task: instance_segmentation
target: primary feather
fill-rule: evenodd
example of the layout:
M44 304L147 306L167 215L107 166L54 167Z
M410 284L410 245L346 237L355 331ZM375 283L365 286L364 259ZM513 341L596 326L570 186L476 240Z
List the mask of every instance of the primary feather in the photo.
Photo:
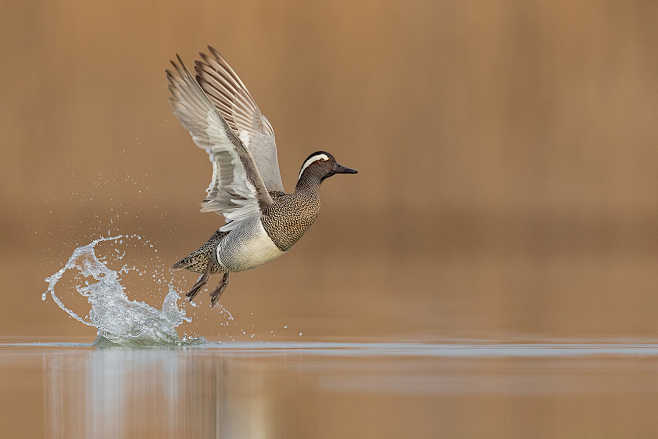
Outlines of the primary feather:
M167 79L169 83L170 99L174 114L190 133L195 144L206 151L213 166L213 176L207 191L207 196L202 205L202 212L212 211L223 214L227 222L220 230L226 231L233 229L241 221L250 217L259 215L273 203L253 158L249 151L236 136L215 108L197 82L184 65L181 58L177 56L178 63L171 61L176 73L166 70Z
M269 191L284 191L279 168L277 154L274 131L270 123L260 110L250 93L235 71L218 51L212 47L208 45L209 55L200 52L201 60L195 61L196 79L208 98L228 125L251 153Z

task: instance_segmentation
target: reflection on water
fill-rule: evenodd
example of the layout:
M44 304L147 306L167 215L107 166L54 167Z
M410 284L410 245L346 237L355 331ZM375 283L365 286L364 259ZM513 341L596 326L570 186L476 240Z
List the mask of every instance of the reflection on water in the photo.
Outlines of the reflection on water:
M439 437L536 437L631 436L652 437L658 432L652 408L658 401L658 345L516 345L450 344L438 345L319 343L287 344L214 344L184 349L97 349L83 345L30 344L0 343L0 409L8 416L0 423L1 431L16 437L76 438L103 437L211 437L232 438Z

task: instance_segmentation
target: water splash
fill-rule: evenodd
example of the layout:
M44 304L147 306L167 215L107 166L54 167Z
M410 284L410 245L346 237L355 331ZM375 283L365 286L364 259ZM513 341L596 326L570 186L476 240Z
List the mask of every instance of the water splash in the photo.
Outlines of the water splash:
M55 303L72 318L85 325L97 328L98 337L95 344L102 346L111 345L136 346L161 345L173 345L178 346L204 343L202 338L179 337L175 329L182 323L192 321L186 315L184 310L178 307L179 295L170 282L168 286L169 290L159 310L143 302L128 299L121 281L121 275L133 269L124 265L118 270L109 269L103 258L98 258L94 249L99 243L116 241L121 244L124 239L134 238L143 239L135 235L118 235L97 239L86 245L76 248L66 264L58 271L44 280L49 284L42 296L44 302L49 294ZM82 317L65 305L55 292L55 287L65 274L70 271L80 275L84 281L76 282L75 290L91 304L91 309L86 317ZM116 256L120 259L124 256L115 249Z

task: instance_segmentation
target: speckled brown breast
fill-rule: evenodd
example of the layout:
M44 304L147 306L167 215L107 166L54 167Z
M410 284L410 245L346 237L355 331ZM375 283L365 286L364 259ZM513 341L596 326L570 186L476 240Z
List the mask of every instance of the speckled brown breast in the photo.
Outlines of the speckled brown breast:
M319 213L320 205L319 194L315 191L310 190L288 194L281 192L269 192L274 200L274 204L262 215L261 220L264 228L268 235L279 249L286 251L292 247L303 235L315 221Z

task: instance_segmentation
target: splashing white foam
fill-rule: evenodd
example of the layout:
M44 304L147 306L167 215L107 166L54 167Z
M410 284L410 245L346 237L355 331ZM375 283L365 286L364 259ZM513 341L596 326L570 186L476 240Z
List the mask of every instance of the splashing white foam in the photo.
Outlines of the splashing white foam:
M66 264L58 271L44 280L49 284L41 299L46 301L48 293L57 305L71 317L85 325L97 328L98 337L96 343L102 345L112 344L119 345L185 345L202 343L204 339L179 337L175 328L182 323L192 321L178 305L179 295L169 282L169 293L165 296L161 311L143 302L128 299L121 283L121 275L130 270L125 265L119 270L112 270L95 254L95 247L102 242L119 241L131 238L143 239L137 236L119 235L97 239L86 245L76 248ZM55 287L67 271L77 271L85 281L76 283L75 288L80 295L86 297L91 306L89 313L83 318L67 307L55 293Z

